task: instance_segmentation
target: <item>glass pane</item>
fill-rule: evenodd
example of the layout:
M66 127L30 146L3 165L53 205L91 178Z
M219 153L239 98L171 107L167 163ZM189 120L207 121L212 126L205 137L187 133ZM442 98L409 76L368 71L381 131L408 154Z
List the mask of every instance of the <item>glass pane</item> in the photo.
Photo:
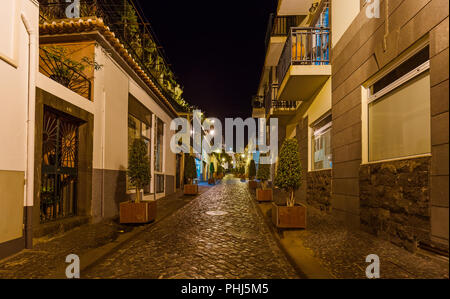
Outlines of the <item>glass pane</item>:
M141 126L141 135L146 138L149 139L151 138L151 127L144 123L142 123Z
M129 145L130 147L131 145L133 140L140 137L139 131L140 129L140 121L134 117L130 115L129 115L128 119L129 141L131 141Z
M156 128L157 132L156 139L156 144L155 163L155 167L156 171L162 171L163 165L163 149L164 129L164 123L159 119L157 119L157 124Z
M147 150L147 153L149 156L150 157L149 152L150 154L151 145L150 141L145 139L142 140L145 142ZM151 182L146 186L144 188L144 194L149 194L151 189L150 190ZM150 164L150 161L152 160L149 159L148 163Z
M369 105L369 161L375 161L409 156L430 153L431 149L430 134L430 77L429 72L426 72Z
M137 138L140 138L140 121L131 115L129 115L128 118L128 152L130 151L134 140ZM129 182L128 175L127 177L127 190L134 190L134 186Z
M316 170L324 169L328 169L332 168L331 140L331 130L328 130L323 133L319 135L313 137L312 143L313 153L313 169Z

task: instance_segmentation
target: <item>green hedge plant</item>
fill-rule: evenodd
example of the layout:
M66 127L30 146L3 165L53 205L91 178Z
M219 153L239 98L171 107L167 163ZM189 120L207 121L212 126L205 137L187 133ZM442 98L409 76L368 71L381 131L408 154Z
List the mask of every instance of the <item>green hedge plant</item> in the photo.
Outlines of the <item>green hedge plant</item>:
M184 175L185 179L191 184L193 183L193 178L194 180L197 176L197 171L196 169L195 160L193 156L186 154L185 158L185 162Z
M252 159L249 164L248 175L249 173L249 179L252 180L255 178L256 174L256 165L254 160Z
M288 139L284 141L281 149L279 157L279 162L276 174L275 183L276 186L290 193L290 196L287 200L287 206L291 207L295 206L295 191L299 189L301 185L302 169L299 152L297 140L293 139Z
M150 161L148 155L147 146L145 142L141 139L135 139L130 150L129 157L129 161L128 174L130 182L136 189L136 201L138 204L141 200L141 195L140 190L142 190L145 186L150 184L151 175L150 170Z
M257 179L261 181L263 190L267 189L267 181L269 180L270 176L270 164L262 164L260 158L260 162L258 168L257 175Z

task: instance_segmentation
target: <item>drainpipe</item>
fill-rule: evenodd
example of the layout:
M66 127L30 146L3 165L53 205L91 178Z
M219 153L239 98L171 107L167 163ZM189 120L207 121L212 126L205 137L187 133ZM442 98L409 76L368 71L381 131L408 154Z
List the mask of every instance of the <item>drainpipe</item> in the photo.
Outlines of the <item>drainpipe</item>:
M387 38L389 34L389 0L385 0L385 32L383 42L383 47L384 51L387 51Z
M27 139L26 160L25 183L25 195L24 204L25 208L24 213L24 227L25 247L28 249L32 248L33 244L32 239L32 213L34 202L34 165L35 161L34 156L35 152L34 148L35 142L35 116L36 96L35 92L36 84L36 72L35 68L36 64L36 56L32 54L36 52L36 33L26 17L22 12L21 18L29 37L29 41L28 45L29 51L28 56L28 90L27 113L27 118L26 133Z

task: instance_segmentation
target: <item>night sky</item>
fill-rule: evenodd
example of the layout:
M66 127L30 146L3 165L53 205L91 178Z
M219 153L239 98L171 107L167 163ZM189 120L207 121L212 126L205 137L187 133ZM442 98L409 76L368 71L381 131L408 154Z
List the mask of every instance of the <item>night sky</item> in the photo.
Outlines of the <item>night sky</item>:
M197 106L206 112L208 117L217 117L221 119L228 117L240 117L244 118L251 117L251 97L256 93L264 61L265 53L264 41L270 13L276 11L277 0L244 0L210 1L202 0L193 1L145 0L135 0L142 9L158 38L179 81L184 87L184 97L189 103Z

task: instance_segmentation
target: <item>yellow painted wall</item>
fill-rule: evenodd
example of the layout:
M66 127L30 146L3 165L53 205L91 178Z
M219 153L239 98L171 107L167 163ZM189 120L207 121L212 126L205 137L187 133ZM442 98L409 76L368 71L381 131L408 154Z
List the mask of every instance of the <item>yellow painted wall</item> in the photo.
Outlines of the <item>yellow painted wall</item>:
M314 99L311 105L304 116L308 115L308 126L309 124L308 133L308 170L311 171L312 167L311 163L312 163L312 141L313 130L310 126L332 109L332 80L330 77L325 84L317 94Z
M308 115L308 124L310 125L321 117L327 112L331 109L332 99L331 101L332 84L332 80L330 77L313 99L312 103L304 116Z

